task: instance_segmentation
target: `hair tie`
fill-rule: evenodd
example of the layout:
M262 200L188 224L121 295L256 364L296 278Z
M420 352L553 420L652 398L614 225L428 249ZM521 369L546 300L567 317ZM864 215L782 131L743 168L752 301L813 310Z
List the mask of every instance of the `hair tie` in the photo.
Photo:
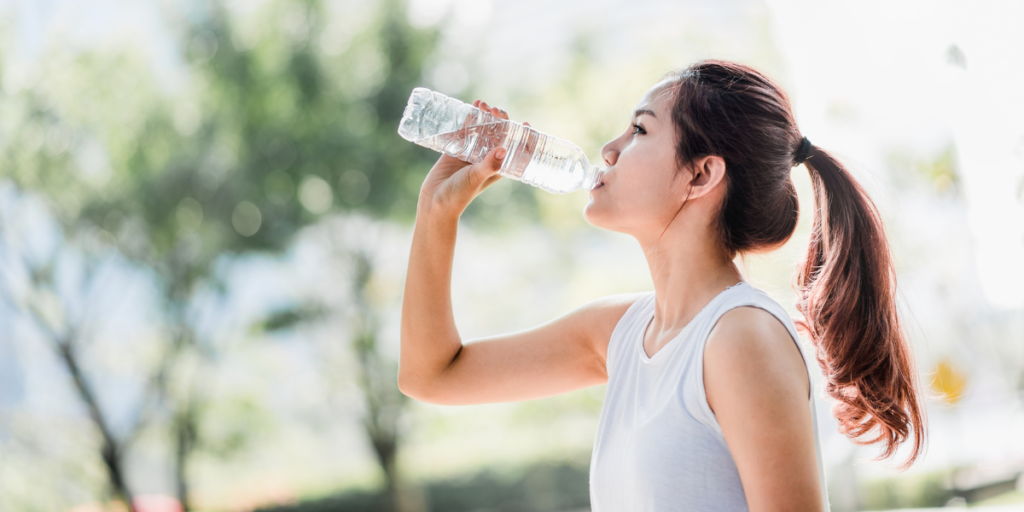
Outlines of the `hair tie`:
M808 158L812 145L807 137L803 137L795 153L794 160L794 165L800 165Z

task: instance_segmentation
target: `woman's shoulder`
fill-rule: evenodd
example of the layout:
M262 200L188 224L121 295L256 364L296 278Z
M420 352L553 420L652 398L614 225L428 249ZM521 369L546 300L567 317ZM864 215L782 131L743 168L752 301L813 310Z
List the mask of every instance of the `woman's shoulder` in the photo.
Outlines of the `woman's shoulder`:
M778 303L759 290L752 288L751 297L757 296L758 300L743 300L721 314L708 336L704 351L705 374L730 380L740 377L785 382L809 393L807 369L799 342L791 328L792 321Z
M717 309L712 327L708 336L708 344L717 339L719 344L733 346L732 349L741 351L755 348L751 344L767 344L773 346L789 346L799 342L794 332L795 328L789 315L781 305L764 291L743 280L733 288Z

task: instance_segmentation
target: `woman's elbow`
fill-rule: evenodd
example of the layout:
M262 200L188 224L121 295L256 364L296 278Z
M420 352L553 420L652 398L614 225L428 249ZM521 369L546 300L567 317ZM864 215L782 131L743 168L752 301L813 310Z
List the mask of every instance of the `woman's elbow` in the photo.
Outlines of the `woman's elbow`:
M397 384L399 391L406 396L419 400L417 391L417 387L414 380L409 377L406 373L399 371L398 375Z
M435 399L429 391L430 386L426 385L424 379L416 377L400 371L398 377L397 387L401 393L409 397L422 402L435 403Z

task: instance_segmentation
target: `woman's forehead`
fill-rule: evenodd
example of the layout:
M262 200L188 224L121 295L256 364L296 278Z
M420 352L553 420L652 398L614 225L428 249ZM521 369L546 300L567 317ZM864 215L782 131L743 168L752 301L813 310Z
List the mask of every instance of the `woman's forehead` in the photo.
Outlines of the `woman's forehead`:
M656 112L667 112L672 95L672 85L676 82L672 79L664 79L653 86L647 91L637 104L637 110L650 110Z

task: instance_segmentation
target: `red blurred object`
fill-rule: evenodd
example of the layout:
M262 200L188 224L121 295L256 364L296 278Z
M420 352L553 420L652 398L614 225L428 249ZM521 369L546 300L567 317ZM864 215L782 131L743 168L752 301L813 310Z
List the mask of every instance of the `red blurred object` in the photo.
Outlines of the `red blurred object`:
M146 495L136 496L132 499L134 506L134 512L184 512L182 505L176 498L165 495L155 495Z

